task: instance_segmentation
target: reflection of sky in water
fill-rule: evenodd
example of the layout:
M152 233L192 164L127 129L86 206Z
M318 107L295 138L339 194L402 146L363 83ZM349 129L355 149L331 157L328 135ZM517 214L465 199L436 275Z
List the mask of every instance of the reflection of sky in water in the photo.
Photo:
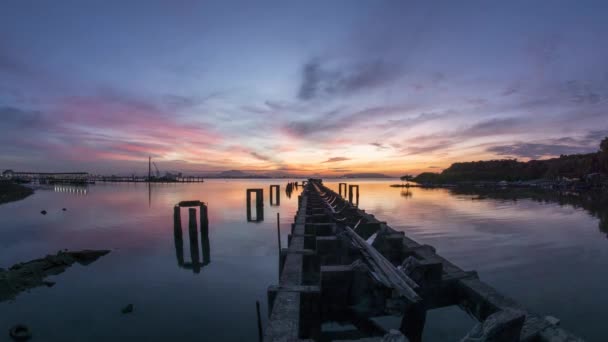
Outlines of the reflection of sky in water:
M149 194L146 184L96 185L90 187L86 196L66 192L40 191L26 200L0 206L0 268L64 249L109 248L113 252L87 267L76 265L57 277L56 287L35 289L19 296L15 302L0 304L0 331L18 323L29 324L36 336L48 341L101 341L119 338L152 341L168 340L178 337L183 340L252 340L256 337L255 301L260 300L265 320L266 287L277 282L276 212L280 211L283 245L295 213L298 190L289 200L285 195L285 181L259 180L211 180L202 184L154 184ZM602 289L607 277L603 271L608 263L606 237L598 229L598 220L582 209L523 199L517 201L488 199L468 194L453 194L446 190L409 189L411 195L402 196L402 189L389 187L387 182L357 181L361 186L360 206L419 242L435 246L438 252L466 270L478 270L482 279L541 314L552 314L562 319L563 326L592 341L601 341L602 327L597 318L608 304L608 297ZM173 234L173 205L180 200L198 199L209 203L211 262L197 273L178 267ZM463 335L473 322L457 309L444 309L430 312L425 334L428 340L440 340ZM245 188L264 188L264 222L246 223ZM281 184L281 206L273 208L268 204L269 184ZM185 261L190 261L187 210L181 210ZM120 308L129 303L135 304L134 315L120 315ZM326 181L336 192L339 183ZM38 214L43 208L49 212L46 216Z

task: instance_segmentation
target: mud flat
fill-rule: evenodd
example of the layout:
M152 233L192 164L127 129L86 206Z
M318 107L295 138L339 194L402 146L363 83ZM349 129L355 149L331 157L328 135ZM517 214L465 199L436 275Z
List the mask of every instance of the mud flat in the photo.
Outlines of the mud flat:
M54 255L49 255L43 258L16 264L11 267L7 270L0 268L0 302L12 300L20 293L36 287L45 286L51 287L55 283L43 280L48 276L55 275L62 273L75 263L78 263L86 266L110 252L109 250L83 250L81 251L60 251Z

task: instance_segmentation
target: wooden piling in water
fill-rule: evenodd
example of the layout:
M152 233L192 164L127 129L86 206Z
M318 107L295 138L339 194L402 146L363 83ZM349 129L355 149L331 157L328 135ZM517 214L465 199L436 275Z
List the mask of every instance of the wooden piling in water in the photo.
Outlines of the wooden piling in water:
M263 193L263 189L246 189L246 199L247 221L250 222L260 222L264 220L264 210ZM252 192L256 194L256 219L254 220L252 219L251 206L251 196Z
M281 214L277 213L277 230L278 246L280 252L281 248L281 242L280 225L280 215Z
M359 201L359 185L352 185L352 184L348 186L349 198L349 202L352 204L358 205ZM356 196L353 196L353 190L356 189ZM353 202L353 198L356 199L356 202Z
M176 257L178 264L180 267L184 265L183 240L181 221L181 209L177 204L174 208L174 240L176 253Z
M344 199L347 195L347 183L339 183L339 195L343 197Z
M202 203L199 207L200 224L201 228L201 234L204 238L204 236L208 236L208 208L206 204Z
M270 205L273 206L279 206L280 204L280 185L270 185L269 191Z
M195 273L200 272L200 259L198 243L197 218L196 220L196 208L189 208L189 234L190 242L191 260L193 269Z
M256 301L256 308L257 318L258 334L258 338L259 342L262 342L263 340L263 334L261 318L260 309L260 305L259 301Z

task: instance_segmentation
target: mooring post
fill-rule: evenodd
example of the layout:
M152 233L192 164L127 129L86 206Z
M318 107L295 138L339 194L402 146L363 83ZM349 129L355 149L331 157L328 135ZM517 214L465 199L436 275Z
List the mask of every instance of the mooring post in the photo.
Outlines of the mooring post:
M280 185L270 185L270 189L269 187L270 193L270 205L275 206L279 206L280 204Z
M280 252L282 248L281 243L280 224L280 215L281 214L277 213L277 232L278 244L279 252Z
M177 204L174 208L174 239L176 254L177 262L180 267L184 265L183 242L182 230L181 223L181 209Z
M246 192L246 203L247 217L247 221L251 221L251 194L252 190L251 189L247 189Z
M343 197L343 198L346 197L347 193L347 183L339 183L339 195Z
M247 222L259 222L264 220L264 214L263 207L264 209L263 196L263 189L246 189L247 195ZM254 220L252 219L251 210L251 193L256 193L256 219Z
M174 206L174 226L179 228L181 231L181 209L179 205L175 205L177 206Z
M263 221L264 219L264 212L263 189L257 189L256 200L257 205L256 208L256 221Z
M201 203L199 209L201 237L201 244L202 258L203 266L210 264L210 251L209 232L208 209L207 203Z
M280 215L281 214L277 213L277 229L278 249L278 277L280 282L281 272L281 252L282 248L281 244L280 227Z
M202 237L208 236L208 208L205 202L200 204L199 209L200 223L201 229L200 227Z
M189 208L189 231L190 243L191 259L193 270L196 274L200 272L200 263L198 243L197 221L196 218L196 208Z
M260 309L260 305L259 301L256 301L257 322L258 330L258 336L259 342L262 342L263 340L263 335L261 318Z
M352 184L348 186L349 197L349 201L352 205L354 203L353 200L353 190L356 189L356 203L358 206L359 200L359 185L352 185Z
M201 241L202 247L201 245L203 257L202 255L203 266L204 265L208 265L210 262L210 244L209 237L207 236L203 236L201 237Z

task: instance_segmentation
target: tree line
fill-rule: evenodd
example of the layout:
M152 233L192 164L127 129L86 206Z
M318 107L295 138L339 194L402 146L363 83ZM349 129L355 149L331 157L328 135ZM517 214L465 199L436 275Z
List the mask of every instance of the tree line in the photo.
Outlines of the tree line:
M418 183L433 183L437 184L470 181L523 181L539 179L557 179L562 177L583 179L588 175L596 173L608 175L608 136L601 141L599 152L585 154L563 155L558 158L543 160L533 160L522 162L515 159L509 159L455 163L440 173L425 172L418 175L412 180Z

